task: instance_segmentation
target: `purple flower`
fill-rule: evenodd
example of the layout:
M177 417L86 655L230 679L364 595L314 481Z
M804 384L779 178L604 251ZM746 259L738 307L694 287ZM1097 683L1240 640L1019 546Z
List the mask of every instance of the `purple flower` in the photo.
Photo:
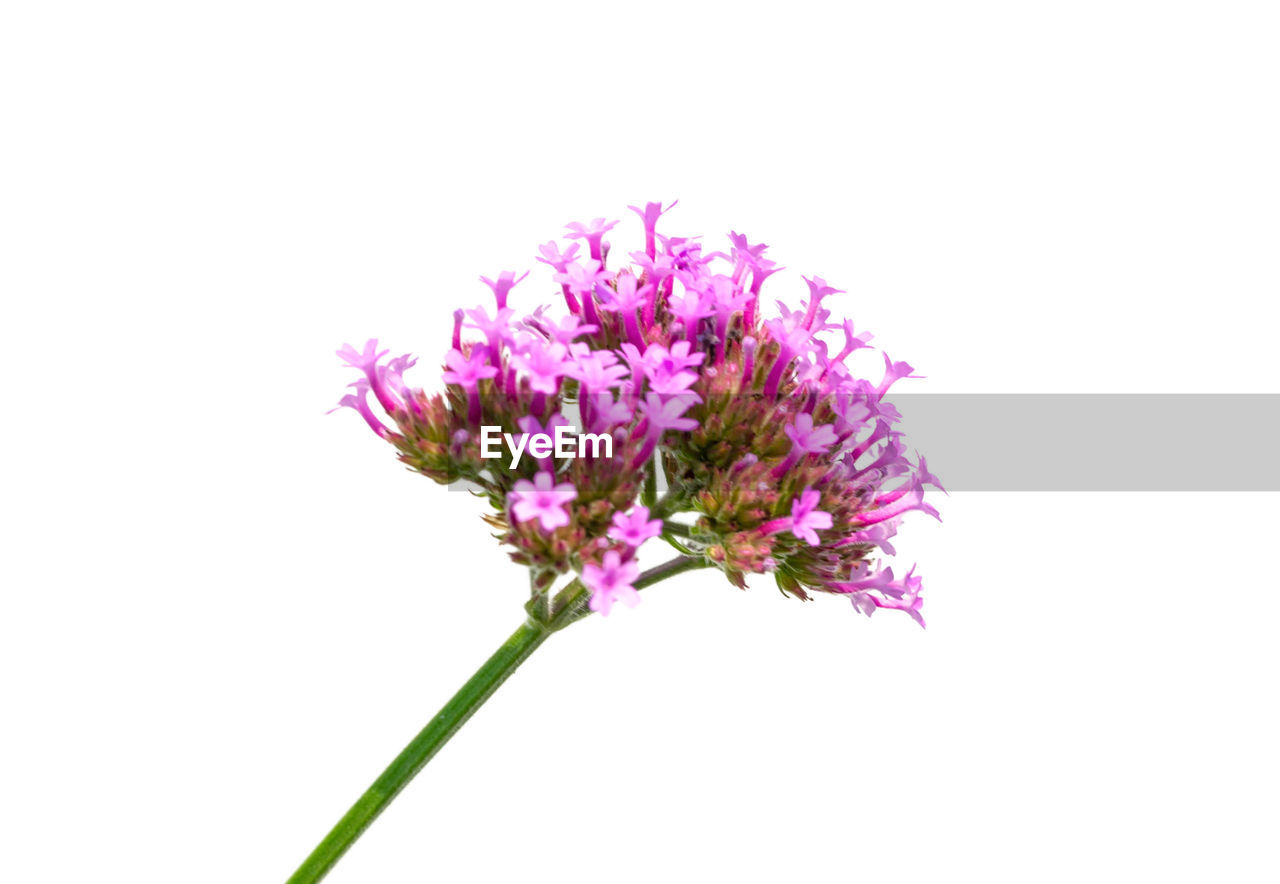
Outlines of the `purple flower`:
M685 336L688 341L693 341L701 319L713 315L714 307L709 296L700 291L687 288L685 292L679 297L669 297L668 309L681 323L685 330Z
M665 398L655 392L648 392L639 406L639 410L648 420L650 437L656 436L667 430L685 431L694 429L699 425L696 419L682 417L683 413L700 400L695 394L686 394Z
M657 374L671 374L690 369L695 369L703 363L706 354L699 352L691 352L691 344L687 341L677 341L669 349L657 343L651 344L647 347L643 355L643 361L647 375L651 371Z
M830 529L834 523L831 514L815 509L820 499L820 493L813 489L806 487L799 498L794 498L791 513L791 530L794 535L804 540L811 546L820 546L820 541L816 531Z
M644 225L646 242L646 254L648 258L653 259L656 253L656 225L661 215L670 210L677 204L678 200L663 208L661 202L648 202L643 210L635 206L627 207L641 217Z
M551 343L544 346L539 343L535 343L524 352L513 355L512 364L528 373L532 390L552 395L557 391L560 378L566 375L570 364L566 362L567 349L563 344Z
M500 308L496 310L495 316L491 318L485 309L479 306L464 312L471 321L470 325L482 333L489 341L498 340L508 341L512 338L513 332L511 321L514 311L509 308Z
M867 616L871 616L877 608L886 608L904 611L923 628L927 625L921 613L923 600L920 596L922 579L914 576L915 565L902 579L894 579L892 568L888 567L866 577L832 585L835 590L849 595L854 608Z
M362 351L358 351L348 343L336 353L347 364L363 371L369 384L369 388L386 412L393 413L401 407L400 403L392 394L385 381L384 373L377 363L391 351L378 349L377 339L371 339L366 342Z
M741 258L749 263L753 262L761 256L768 246L763 243L751 246L745 235L730 230L729 237L733 253L736 258Z
M751 269L752 279L750 291L753 296L758 297L763 284L771 275L785 269L769 259L760 258L756 260ZM748 309L754 308L754 300ZM754 317L748 316L749 320Z
M505 309L509 290L528 276L528 271L516 279L514 272L506 271L500 274L496 282L481 275L480 280L490 287L496 297L498 310Z
M609 537L636 549L650 538L659 536L662 532L662 520L658 519L649 520L650 513L647 507L640 505L627 514L618 512L613 515L612 524L607 533Z
M403 396L408 392L403 380L403 373L417 364L417 359L407 354L389 360L385 368L383 376L388 386Z
M366 342L362 351L358 351L350 344L344 344L337 354L346 364L359 369L367 373L372 371L378 362L391 351L387 350L378 351L378 343L376 339L371 339Z
M648 307L654 288L651 284L638 288L636 278L630 274L621 274L615 280L616 289L610 289L602 285L597 285L597 293L601 295L604 309L621 314L630 342L637 346L643 346L644 339L637 321L637 310Z
M573 261L579 247L577 243L570 244L562 253L554 240L538 247L541 254L536 260L549 265L555 269L557 273L564 273L566 265Z
M794 425L784 427L784 432L792 441L796 450L804 453L817 454L825 454L838 439L834 430L830 425L824 425L814 428L813 419L810 414L803 413L796 416Z
M577 338L585 334L591 334L597 331L598 327L594 325L582 323L579 317L572 314L561 319L559 323L554 325L549 322L545 323L542 327L543 332L552 340L567 346Z
M487 356L483 349L477 347L472 349L470 357L464 357L459 350L450 350L445 356L445 362L450 370L443 373L444 383L457 384L468 390L475 390L480 380L492 378L498 374L498 369L486 362Z
M593 292L597 284L609 278L607 272L603 271L598 260L592 260L584 264L575 262L567 265L563 272L556 274L553 278L556 282L560 282L570 291L576 294L589 295Z
M518 523L537 518L542 530L547 533L570 523L570 518L564 508L567 503L577 497L577 492L571 483L554 484L552 473L544 471L538 473L532 482L525 480L518 480L508 498L513 516Z
M603 262L603 256L601 245L604 235L616 225L617 221L608 222L603 218L596 218L586 225L579 222L573 222L565 226L571 231L566 238L578 238L585 239L588 244L591 258L596 261Z
M648 285L638 288L636 277L629 274L620 274L616 281L616 290L606 288L602 286L598 287L597 291L603 293L602 304L604 309L616 312L634 311L644 306L653 288Z
M515 334L510 321L515 312L509 308L497 308L494 318L490 318L486 310L481 306L464 312L472 320L472 326L477 329L485 336L489 351L490 362L496 366L502 365L501 348L504 342L510 342Z
M876 388L877 397L883 397L892 384L901 379L922 377L912 374L913 367L905 362L892 362L888 354L884 353L885 370L884 375L880 383Z
M573 362L567 369L568 375L579 381L584 387L597 392L618 387L621 383L621 379L629 373L626 366L618 364L618 358L613 351L599 350L575 355Z
M626 400L617 400L611 392L590 393L582 402L584 409L584 419L590 433L600 433L612 427L630 424L634 419L634 411Z
M685 392L698 378L696 371L687 370L698 366L706 356L699 351L690 356L691 344L687 341L678 341L669 349L657 343L650 344L645 350L641 363L646 377L649 381L651 390L664 395L672 395Z
M620 601L632 608L639 603L639 595L633 584L639 574L639 566L633 561L622 562L619 553L610 549L604 555L600 566L589 563L584 565L582 571L582 582L592 591L587 607L603 616L608 615L614 603Z
M876 548L892 556L892 539L908 512L938 513L929 503L941 485L920 456L910 456L898 426L901 416L885 395L899 378L914 377L911 365L885 358L884 376L872 380L851 363L872 337L823 307L837 290L820 277L804 278L807 296L771 307L759 301L761 283L780 267L764 256L767 248L734 231L721 249L655 231L664 206L650 203L630 207L644 223L645 245L623 268L605 270L611 220L567 225L572 245L540 245L538 261L551 267L568 306L521 307L520 318L507 304L523 277L517 269L486 279L498 306L456 312L443 372L445 395L407 387L402 376L414 362L408 355L390 360L375 340L338 352L363 374L340 403L357 411L375 432L394 443L402 460L443 485L462 480L482 488L500 511L491 517L517 560L533 568L539 593L550 575L577 568L591 591L592 610L607 611L616 600L635 601L633 551L683 513L698 519L698 543L688 549L741 587L747 574L773 572L782 592L805 598L815 592L845 595L858 610L897 608L920 620L920 579L870 567L867 555ZM512 488L502 461L495 464L491 423L519 427L523 442L571 423L585 428L576 450L588 463L567 462L558 486L554 453L541 457ZM664 469L672 492L664 498L662 519L638 503ZM370 407L370 392L393 419L384 426ZM483 340L463 341L472 327Z
M816 276L812 279L802 277L809 287L810 293L804 324L806 328L813 330L815 321L821 325L825 320L825 316L829 315L829 311L822 311L823 315L819 315L819 305L822 299L830 294L843 293L843 290L839 290L827 285L824 279Z
M655 257L650 257L643 252L635 252L630 255L636 265L640 268L647 283L657 287L674 274L675 270L674 260L668 255L662 254Z
M351 408L359 413L373 431L378 435L385 438L389 431L377 418L368 404L367 398L370 388L367 379L361 379L348 386L355 388L356 393L346 395L339 400L339 405L327 413L331 413L344 407Z

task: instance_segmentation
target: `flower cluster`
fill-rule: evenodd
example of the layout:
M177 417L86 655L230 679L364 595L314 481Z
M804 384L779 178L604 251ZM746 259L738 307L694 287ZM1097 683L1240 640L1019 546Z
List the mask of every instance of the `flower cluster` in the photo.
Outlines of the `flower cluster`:
M899 608L921 623L920 578L872 563L878 553L894 554L891 539L909 510L938 514L924 499L926 487L942 488L922 459L908 460L886 392L897 380L912 376L912 366L884 357L883 375L875 382L855 376L846 361L871 338L848 321L834 322L823 301L840 292L818 277L807 279L808 297L766 319L760 302L762 285L779 267L765 256L766 247L731 232L727 251L705 251L698 238L662 236L655 227L670 206L652 203L634 210L644 223L644 248L619 269L610 268L608 234L618 222L571 223L564 247L552 241L539 248L566 309L558 315L547 305L522 314L508 304L513 288L526 277L507 272L482 280L492 291L494 305L455 311L451 345L443 360L442 393L408 386L402 376L417 361L406 355L390 359L375 341L338 351L344 362L362 372L340 404L356 410L375 433L395 446L403 463L440 483L466 482L488 498L494 512L486 517L515 560L532 568L535 602L559 574L576 571L591 592L590 609L606 614L614 602L636 603L637 548L656 537L720 570L740 588L748 573L772 573L783 592L806 600L812 591L846 596L866 615L878 608ZM488 425L521 440L569 425L612 441L611 450L579 451L575 458L532 449L516 462L483 457L480 428Z

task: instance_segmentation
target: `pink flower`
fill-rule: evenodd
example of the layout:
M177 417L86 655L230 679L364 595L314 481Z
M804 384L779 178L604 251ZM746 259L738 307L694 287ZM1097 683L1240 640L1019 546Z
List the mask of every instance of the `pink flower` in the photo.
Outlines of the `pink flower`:
M714 313L714 306L711 302L710 298L699 291L687 289L682 296L669 298L668 309L683 325L687 340L692 341L696 335L700 320Z
M417 358L406 354L390 360L381 374L385 382L389 387L403 397L407 396L408 390L403 380L403 373L417 364Z
M914 576L914 564L905 577L895 580L891 566L865 577L831 585L835 591L848 594L855 609L868 616L872 615L877 608L886 608L904 611L923 628L927 625L921 613L923 602L921 597L922 579Z
M912 374L913 367L905 362L892 362L888 354L884 352L885 372L880 384L876 388L876 392L879 397L883 397L891 385L900 379L921 377Z
M630 274L622 274L617 277L616 290L601 287L602 301L602 308L615 312L623 312L634 311L644 306L653 288L647 285L638 288L636 277Z
M567 346L577 338L583 335L588 335L598 331L598 327L590 324L583 324L578 316L572 314L561 319L557 325L549 322L544 323L542 330L550 339Z
M820 499L819 491L806 487L799 498L793 499L791 514L791 530L794 535L804 540L811 546L817 546L821 543L815 530L831 529L834 520L830 514L815 509Z
M678 341L668 348L656 343L648 345L643 355L643 362L646 373L651 379L659 373L671 374L690 369L695 369L705 360L705 354L701 352L691 352L691 344L687 341Z
M794 425L784 427L784 431L800 452L815 454L825 454L833 444L837 442L837 435L830 425L824 425L814 428L811 414L802 413L796 416Z
M620 274L615 281L616 289L610 289L606 286L598 285L596 291L601 297L603 309L621 313L630 342L637 346L643 346L644 339L637 321L637 311L642 308L648 310L654 290L652 285L637 287L636 277L630 274Z
M577 222L573 222L565 226L571 231L566 238L581 238L586 240L588 244L591 258L597 261L603 262L603 256L601 245L604 235L616 225L618 221L606 222L604 218L595 218L587 225Z
M611 392L600 393L592 393L582 400L589 432L599 433L616 426L630 424L634 419L634 411L626 400L616 400Z
M633 548L637 548L647 540L660 535L662 531L662 520L658 519L649 520L650 513L647 507L640 505L627 514L619 512L614 514L608 536Z
M570 364L566 362L567 348L558 342L545 345L535 343L524 353L512 356L512 364L528 373L532 390L552 395L557 391L560 378L566 375Z
M555 484L551 473L544 471L538 473L532 482L525 480L518 480L509 496L512 514L516 521L522 522L537 518L543 531L547 533L570 523L570 517L563 507L578 495L572 483Z
M349 344L345 344L337 353L347 364L363 371L369 383L369 388L386 412L393 413L399 409L400 403L392 394L385 381L385 371L377 364L391 351L378 349L377 339L371 339L366 342L362 351L358 351Z
M763 258L758 258L752 266L752 280L750 290L753 296L758 296L762 285L768 277L784 269L773 261Z
M576 356L572 365L568 367L567 373L589 390L598 392L618 387L621 383L621 379L628 374L628 367L619 364L616 354L608 350L598 350Z
M466 358L459 350L450 350L445 357L445 362L450 370L443 373L443 379L446 383L457 384L468 390L475 390L480 380L492 378L498 374L498 369L487 363L487 353L482 349L477 347L472 350L470 358Z
M494 317L490 318L486 310L482 307L477 307L464 312L471 321L471 326L480 331L489 341L498 340L510 340L513 332L510 321L515 312L509 308L498 308Z
M327 413L331 413L345 407L357 411L375 433L381 437L385 437L388 432L387 428L379 421L368 404L367 398L370 388L367 379L361 379L349 385L357 392L341 397L338 406Z
M528 276L528 271L517 279L514 273L509 271L503 271L496 282L483 276L479 278L493 290L499 310L506 308L507 297L511 288Z
M497 308L492 319L482 306L464 312L472 320L472 325L484 334L489 350L490 362L496 366L501 364L501 346L503 342L509 342L513 339L514 331L511 326L511 321L514 311L509 308Z
M815 321L821 325L830 311L823 311L820 317L819 312L819 306L822 299L831 294L844 293L843 291L831 287L820 277L816 276L812 279L802 277L809 287L810 297L805 316L804 327L813 330Z
M646 256L651 259L656 255L656 225L661 215L670 210L677 204L678 200L672 202L663 209L661 202L648 202L643 210L635 206L627 206L631 210L640 216L644 224L646 241Z
M582 571L583 582L592 591L587 607L603 616L607 616L615 602L620 601L632 608L640 602L639 595L633 584L639 574L639 566L633 561L622 562L619 553L613 550L605 552L601 566L589 563L584 565Z
M685 411L700 400L696 395L691 393L665 399L655 392L649 392L639 406L639 411L647 417L649 424L649 433L652 438L667 430L687 431L695 429L699 424L696 419L682 417Z
M337 354L346 364L359 369L367 373L373 370L377 363L391 351L387 350L378 351L378 343L376 339L371 339L366 342L362 351L357 351L351 344L344 344Z
M555 269L557 273L564 273L566 265L573 261L578 249L578 244L574 243L561 252L554 240L538 247L542 257L535 259L540 262L549 265Z
M869 377L849 361L872 337L823 307L837 290L818 277L804 279L802 300L770 307L759 302L761 283L779 268L760 245L733 230L722 249L654 230L667 206L641 203L631 207L644 223L645 245L623 267L605 269L613 220L568 225L569 246L540 245L538 261L552 268L567 307L507 307L523 271L506 271L487 280L498 306L455 312L442 396L403 383L411 358L391 359L375 340L339 353L363 374L340 404L353 409L413 467L440 483L487 482L504 540L540 579L576 567L590 588L593 610L607 611L616 600L635 601L633 549L678 527L667 519L697 513L699 541L680 552L715 563L736 586L750 573L775 572L784 594L836 593L850 598L859 611L891 606L919 619L919 579L868 568L873 549L892 556L892 539L905 517L916 511L935 516L933 490L942 486L922 458L908 457L898 413L885 394L898 379L914 376L910 364L886 358L882 377ZM554 453L524 461L523 473L505 479L488 437L476 445L482 426L496 423L525 437L547 435L568 422L595 436L580 453L591 463L569 464L558 478ZM663 474L671 487L660 515L637 503Z
M575 294L589 295L598 283L608 279L608 274L602 270L599 260L590 260L585 265L577 262L568 264L562 272L555 275L552 279L562 284Z

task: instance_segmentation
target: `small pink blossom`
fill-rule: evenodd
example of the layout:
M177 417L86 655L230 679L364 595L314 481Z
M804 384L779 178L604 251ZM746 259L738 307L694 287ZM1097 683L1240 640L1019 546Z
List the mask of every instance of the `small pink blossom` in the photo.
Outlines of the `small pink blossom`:
M633 583L639 575L639 565L633 561L622 562L618 551L610 550L604 554L601 566L590 563L584 565L582 571L583 582L592 591L587 607L603 616L608 615L614 603L620 601L632 608L641 601Z
M529 275L527 271L518 278L511 271L503 271L496 282L481 275L480 280L490 287L494 294L499 310L506 308L507 297L511 289Z
M591 324L584 324L577 315L572 314L561 319L557 325L547 322L542 326L542 331L552 340L567 346L574 342L577 337L591 334L598 331L598 327Z
M835 432L830 425L823 425L815 428L811 414L803 413L796 416L794 425L784 427L784 431L800 452L815 454L825 454L838 440Z
M662 534L662 519L649 519L650 513L647 507L640 505L626 514L619 512L614 514L608 536L633 548L637 548L647 540Z
M565 236L569 238L581 238L587 241L591 258L597 261L603 262L602 242L604 235L616 225L617 221L608 222L603 218L595 218L590 223L585 225L579 222L573 222L565 226L571 232Z
M687 289L681 296L669 298L668 308L675 317L679 319L685 330L687 339L691 342L696 334L701 319L713 315L714 307L709 297L702 292L691 289Z
M574 294L587 295L593 292L597 284L609 278L608 274L602 270L599 260L589 260L585 264L574 262L566 265L564 270L553 277L554 281L559 282Z
M804 540L811 546L821 545L816 530L830 529L834 523L831 514L815 509L820 500L819 491L806 487L799 498L793 499L791 514L791 530L794 535Z
M629 371L626 366L618 364L618 358L612 351L600 350L576 355L571 366L567 370L568 375L576 379L589 390L598 392L618 387Z
M356 392L342 397L339 401L339 405L327 413L331 413L345 407L355 410L375 433L381 437L385 437L389 430L379 421L366 400L371 387L366 379L361 379L348 385L354 388Z
M625 312L634 311L644 306L653 290L649 285L638 287L636 277L630 274L620 274L616 281L616 290L601 286L597 290L602 296L601 300L603 309L615 312Z
M566 265L573 261L579 247L577 243L572 244L562 252L555 241L551 241L538 247L541 254L536 260L542 263L547 264L554 268L557 273L564 273Z
M642 355L646 373L652 378L657 373L673 374L685 370L695 369L704 361L706 353L698 352L691 352L691 344L687 341L677 341L669 349L657 343L650 344Z
M921 597L922 579L914 575L914 565L903 578L895 579L891 567L887 567L865 577L857 578L847 582L832 584L834 591L848 594L855 609L869 617L878 607L904 611L923 628L927 625L921 613L923 602Z
M639 406L639 411L645 415L649 423L649 433L651 437L656 436L667 430L685 431L694 429L699 425L696 419L682 417L685 411L700 400L695 394L690 393L665 399L657 393L649 392Z
M379 350L377 339L371 339L366 342L362 351L358 351L350 344L344 344L337 354L347 365L357 368L367 373L372 371L378 362L391 351L387 350Z
M646 241L646 255L652 259L656 253L656 225L661 215L670 210L676 205L678 201L673 201L664 208L660 202L647 202L643 210L634 205L627 207L641 217L644 225Z
M893 362L887 353L883 353L885 368L884 376L876 389L877 396L883 397L887 391L897 380L909 378L918 378L922 377L912 374L914 368L906 362Z
M551 473L544 471L538 473L532 482L525 480L518 480L509 496L512 514L516 521L521 522L537 518L544 533L570 523L570 518L564 507L578 495L572 483L555 484Z
M487 353L482 349L476 346L468 359L459 350L450 350L445 356L445 362L450 370L444 372L442 378L446 383L457 384L468 390L475 390L480 380L492 378L498 374L498 369L487 363Z
M512 357L512 364L528 373L532 390L552 395L557 391L560 378L568 374L567 348L558 342L545 345L535 343L524 353L517 354Z

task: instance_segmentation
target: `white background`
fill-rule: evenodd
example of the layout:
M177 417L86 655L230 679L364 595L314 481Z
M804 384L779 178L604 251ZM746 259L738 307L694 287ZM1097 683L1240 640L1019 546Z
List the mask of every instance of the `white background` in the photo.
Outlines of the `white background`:
M406 473L352 413L324 416L349 380L332 351L372 335L433 362L446 350L451 310L489 298L476 276L532 266L533 249L571 220L625 216L614 243L638 248L641 227L626 204L679 197L667 233L748 232L788 267L766 290L795 300L814 271L851 292L833 303L927 376L919 392L1276 392L1279 23L1273 3L649 4L13 3L0 15L0 270L4 339L0 786L0 878L6 881L279 882L456 687L520 621L525 578L489 537L476 502ZM332 874L332 882L1276 880L1277 769L1274 494L958 494L940 502L945 522L908 521L898 550L926 576L928 632L886 612L868 622L835 598L801 605L761 583L745 594L704 572L646 591L643 605L556 635L419 777ZM1200 471L1246 453L1189 414L1186 432L1205 436ZM516 292L529 308L555 290L537 273Z

